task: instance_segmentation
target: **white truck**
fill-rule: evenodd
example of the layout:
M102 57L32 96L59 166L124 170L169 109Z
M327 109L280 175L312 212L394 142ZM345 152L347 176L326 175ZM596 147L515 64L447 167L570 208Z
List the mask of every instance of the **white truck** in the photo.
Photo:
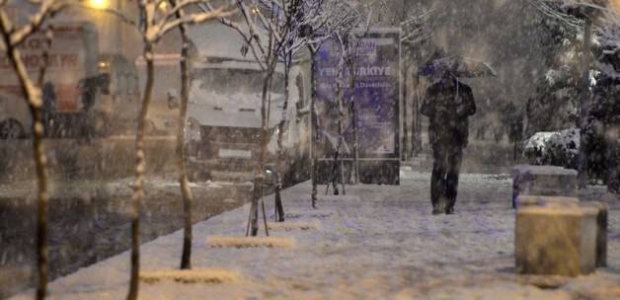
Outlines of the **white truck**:
M249 53L247 57L241 56L243 41L234 30L222 25L216 24L194 31L192 38L200 52L198 57L192 65L190 100L188 111L188 131L189 167L194 177L201 177L214 180L237 181L250 180L255 169L260 143L262 121L261 114L261 98L265 74ZM310 61L303 61L293 66L289 75L290 89L290 98L285 115L286 121L283 143L284 164L288 168L282 173L285 184L300 181L309 178L311 125L308 112L310 100ZM277 160L277 145L278 125L282 119L282 111L285 98L283 69L280 64L275 70L268 121L269 134L268 154L266 152L266 164L274 166ZM201 36L210 37L204 41Z

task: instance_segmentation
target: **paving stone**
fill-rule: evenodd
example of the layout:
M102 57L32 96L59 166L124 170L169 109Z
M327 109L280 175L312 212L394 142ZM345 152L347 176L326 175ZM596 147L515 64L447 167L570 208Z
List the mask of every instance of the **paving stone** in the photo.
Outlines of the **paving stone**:
M559 206L527 206L518 210L515 231L515 251L517 272L523 274L573 276L592 273L596 269L597 227L597 218L599 210L593 207Z

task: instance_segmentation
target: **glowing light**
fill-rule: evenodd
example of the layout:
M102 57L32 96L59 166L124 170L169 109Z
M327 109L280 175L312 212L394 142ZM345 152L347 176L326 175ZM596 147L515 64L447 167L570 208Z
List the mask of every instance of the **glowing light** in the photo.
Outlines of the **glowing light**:
M160 11L164 12L168 11L169 7L168 2L164 1L163 3L162 1L158 8Z
M109 0L90 0L90 5L94 8L99 9L103 9L107 8L109 4Z
M616 12L620 12L620 0L612 0L612 4L611 2L613 8Z

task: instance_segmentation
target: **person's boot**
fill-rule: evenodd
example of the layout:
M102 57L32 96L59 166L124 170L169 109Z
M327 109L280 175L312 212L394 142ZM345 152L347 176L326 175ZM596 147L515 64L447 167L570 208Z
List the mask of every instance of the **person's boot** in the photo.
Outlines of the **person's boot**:
M432 214L435 215L437 215L445 213L446 209L446 203L440 200L437 204L433 206Z
M445 214L451 215L454 214L454 207L449 207L445 209Z

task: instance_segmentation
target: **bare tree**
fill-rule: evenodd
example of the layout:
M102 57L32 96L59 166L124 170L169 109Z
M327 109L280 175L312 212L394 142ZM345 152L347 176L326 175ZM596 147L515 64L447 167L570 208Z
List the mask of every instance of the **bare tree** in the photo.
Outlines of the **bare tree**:
M332 33L332 42L338 44L339 48L339 62L337 67L338 71L336 93L338 112L338 138L336 147L333 158L331 183L333 186L335 195L340 194L336 184L339 180L343 194L346 194L345 183L345 171L343 155L342 151L344 143L344 130L343 126L345 105L344 90L347 86L350 90L354 90L355 82L355 74L354 69L356 68L355 57L354 33L363 34L369 30L372 13L364 6L351 7L349 18L345 19L345 23L341 23ZM354 145L353 146L354 155L352 164L355 175L355 182L357 182L359 177L358 152L358 138L357 117L354 110L353 117ZM354 105L355 97L349 101ZM356 109L353 107L346 107L347 110ZM345 84L345 76L350 80ZM328 192L329 186L328 182L326 193Z
M586 188L587 172L587 162L586 147L587 139L586 135L591 96L590 85L590 72L592 65L592 57L591 53L593 33L593 28L600 25L602 20L606 20L602 16L608 16L607 20L609 20L610 12L614 13L608 6L609 2L605 0L532 0L533 5L548 17L556 18L568 25L578 27L582 26L583 38L580 84L580 98L578 126L580 130L580 144L578 156L578 184L581 189Z
M285 97L280 120L278 127L277 146L278 158L276 174L275 192L276 214L276 220L281 222L284 221L284 211L281 197L282 179L285 169L284 165L285 161L283 142L283 138L288 127L288 107L291 100L290 79L291 70L297 59L304 59L299 57L300 52L306 48L310 40L313 22L321 18L323 13L322 7L325 0L313 0L309 1L293 0L271 0L264 3L272 9L276 6L280 7L282 14L274 20L278 24L269 27L278 30L277 35L280 39L277 43L275 50L284 67L284 77Z
M341 59L343 62L344 71L348 70L347 79L348 77L348 90L355 91L355 86L357 76L355 71L358 67L358 58L356 52L358 45L358 39L370 30L370 19L373 13L367 12L365 16L361 11L357 11L357 17L349 22L347 26L343 26L336 34L338 40L341 45ZM350 104L346 109L352 110L352 122L354 138L353 145L353 159L352 163L353 179L353 184L358 184L360 180L359 175L359 133L357 109L355 106L356 102L354 91L351 94ZM340 166L343 194L345 193L344 176L344 166L341 160ZM343 142L342 132L339 137ZM344 104L344 99L341 99L341 104ZM342 147L341 143L338 147ZM344 117L342 114L340 118ZM341 124L342 120L338 122Z
M411 72L414 65L422 63L426 59L423 54L425 52L433 52L427 50L432 44L431 39L435 31L435 23L442 18L445 13L445 9L433 8L427 8L421 5L404 0L404 2L399 26L402 32L401 41L403 57L402 59L403 63L402 74L404 90L402 110L402 115L403 133L401 150L405 159L415 156L422 150L421 131L421 114L419 113L420 99L417 88L409 85L419 83L419 78L416 72ZM408 127L407 108L411 106L411 122ZM411 138L410 145L408 142L409 128ZM408 99L413 100L408 104Z
M345 62L348 50L348 43L350 32L346 32L344 37L339 33L334 34L340 46L340 53L338 67L337 92L338 120L337 122L338 126L338 139L335 153L334 154L334 161L332 171L336 171L337 167L339 172L333 172L334 194L338 195L338 190L336 186L336 178L339 178L343 195L346 195L345 182L345 176L343 155L342 150L344 142L344 135L343 137L344 130L343 126L344 118L344 84ZM327 187L329 187L328 183Z
M182 40L180 64L181 78L181 102L179 112L176 147L177 163L179 174L179 181L183 203L184 227L184 237L182 249L182 254L180 266L181 269L191 269L192 220L192 212L191 208L193 200L185 165L186 159L184 143L189 97L189 47L190 41L186 24L183 23L179 25L179 30ZM178 20L183 19L184 14L183 10L178 10L175 15ZM177 0L169 0L172 7L177 6Z
M271 98L271 93L276 66L283 61L285 72L285 102L283 106L282 118L278 125L278 151L279 161L276 172L276 218L279 222L284 220L284 212L280 192L282 185L281 176L283 167L281 163L283 155L282 138L285 129L288 106L290 99L289 78L290 70L294 61L296 52L303 46L304 40L300 38L299 28L308 22L309 18L312 14L308 11L317 11L318 6L311 1L285 0L256 0L249 3L242 1L237 1L237 5L241 10L247 29L228 19L221 20L222 24L226 25L236 30L243 38L246 43L245 48L251 49L256 61L265 74L261 99L261 134L258 158L256 164L254 187L246 235L256 236L258 234L259 204L262 209L266 235L268 235L264 205L262 198L265 182L265 162L270 130L269 126ZM209 5L204 5L203 10L208 11L213 11Z
M266 220L266 216L263 199L262 199L265 181L265 160L269 138L269 116L271 100L270 99L274 73L278 62L276 50L281 39L278 35L280 31L279 24L275 21L277 17L277 8L270 6L260 6L261 3L257 3L254 12L258 17L263 28L267 28L267 46L265 49L263 59L265 67L265 77L263 85L261 100L261 112L262 126L259 153L251 205L250 220L248 224L249 231L245 235L258 236L259 206L259 200L262 210L266 236L269 235ZM245 19L250 28L254 28L254 25L249 17L249 10L242 5ZM257 44L262 44L262 39L258 36L259 32L254 30L254 33L257 38L253 41ZM264 15L261 9L264 9L268 15Z
M350 4L345 1L327 0L323 5L323 9L324 13L312 23L312 30L311 35L307 37L309 40L307 44L310 52L311 68L311 101L312 145L311 173L312 189L311 195L312 203L312 207L316 209L317 198L318 190L317 192L318 183L317 179L318 171L318 159L316 146L319 140L320 136L318 120L318 113L316 108L317 88L316 74L317 70L316 60L319 49L328 41L333 41L336 32L354 27L363 18L364 12L369 16L371 14L367 6L355 6Z
M138 280L140 264L140 256L139 252L140 242L140 211L144 194L143 188L145 168L145 161L144 142L146 118L151 100L154 81L154 52L156 45L164 35L182 25L199 24L229 15L232 11L230 7L226 6L210 12L185 14L181 12L190 6L206 0L181 0L177 2L164 12L158 9L164 0L141 0L137 3L140 15L139 29L144 42L143 54L146 64L146 84L143 96L136 137L136 179L133 197L132 234L131 269L130 286L127 299L134 300L138 297ZM186 193L188 189L186 175L182 174L181 179L181 187L184 199L186 230L184 241L184 249L187 242L191 247L191 223L187 232L187 216L190 216L189 224L191 221L190 206L186 203L191 200ZM187 267L189 267L189 251L187 255ZM182 156L182 150L179 155Z
M48 281L48 270L49 266L48 259L48 202L49 198L48 191L47 159L44 148L43 140L44 132L42 91L41 90L43 80L48 63L48 53L44 51L43 58L44 62L39 72L37 79L33 79L28 72L20 54L19 47L30 37L41 30L45 23L58 12L64 9L74 1L62 0L49 0L31 1L32 4L38 6L36 13L32 14L28 22L17 25L12 22L5 8L8 1L2 0L0 4L0 33L2 37L2 43L0 43L0 50L6 53L9 61L17 76L22 95L24 95L29 108L32 120L33 150L38 187L37 239L37 266L39 279L36 291L36 299L45 299ZM46 31L47 47L51 44L52 32L49 26Z
M246 236L257 236L259 228L259 204L262 208L263 218L266 235L269 235L267 226L266 215L262 198L265 184L265 160L269 138L269 119L271 90L278 59L276 51L278 43L281 39L278 35L279 30L276 26L281 25L275 22L279 8L272 7L268 1L255 0L249 1L237 0L235 3L242 16L244 26L227 18L219 18L220 23L233 29L242 37L245 43L241 51L250 51L259 67L265 74L261 96L261 126L258 153L258 158L256 162L251 204L246 231ZM198 6L205 12L214 12L214 7L206 2Z

